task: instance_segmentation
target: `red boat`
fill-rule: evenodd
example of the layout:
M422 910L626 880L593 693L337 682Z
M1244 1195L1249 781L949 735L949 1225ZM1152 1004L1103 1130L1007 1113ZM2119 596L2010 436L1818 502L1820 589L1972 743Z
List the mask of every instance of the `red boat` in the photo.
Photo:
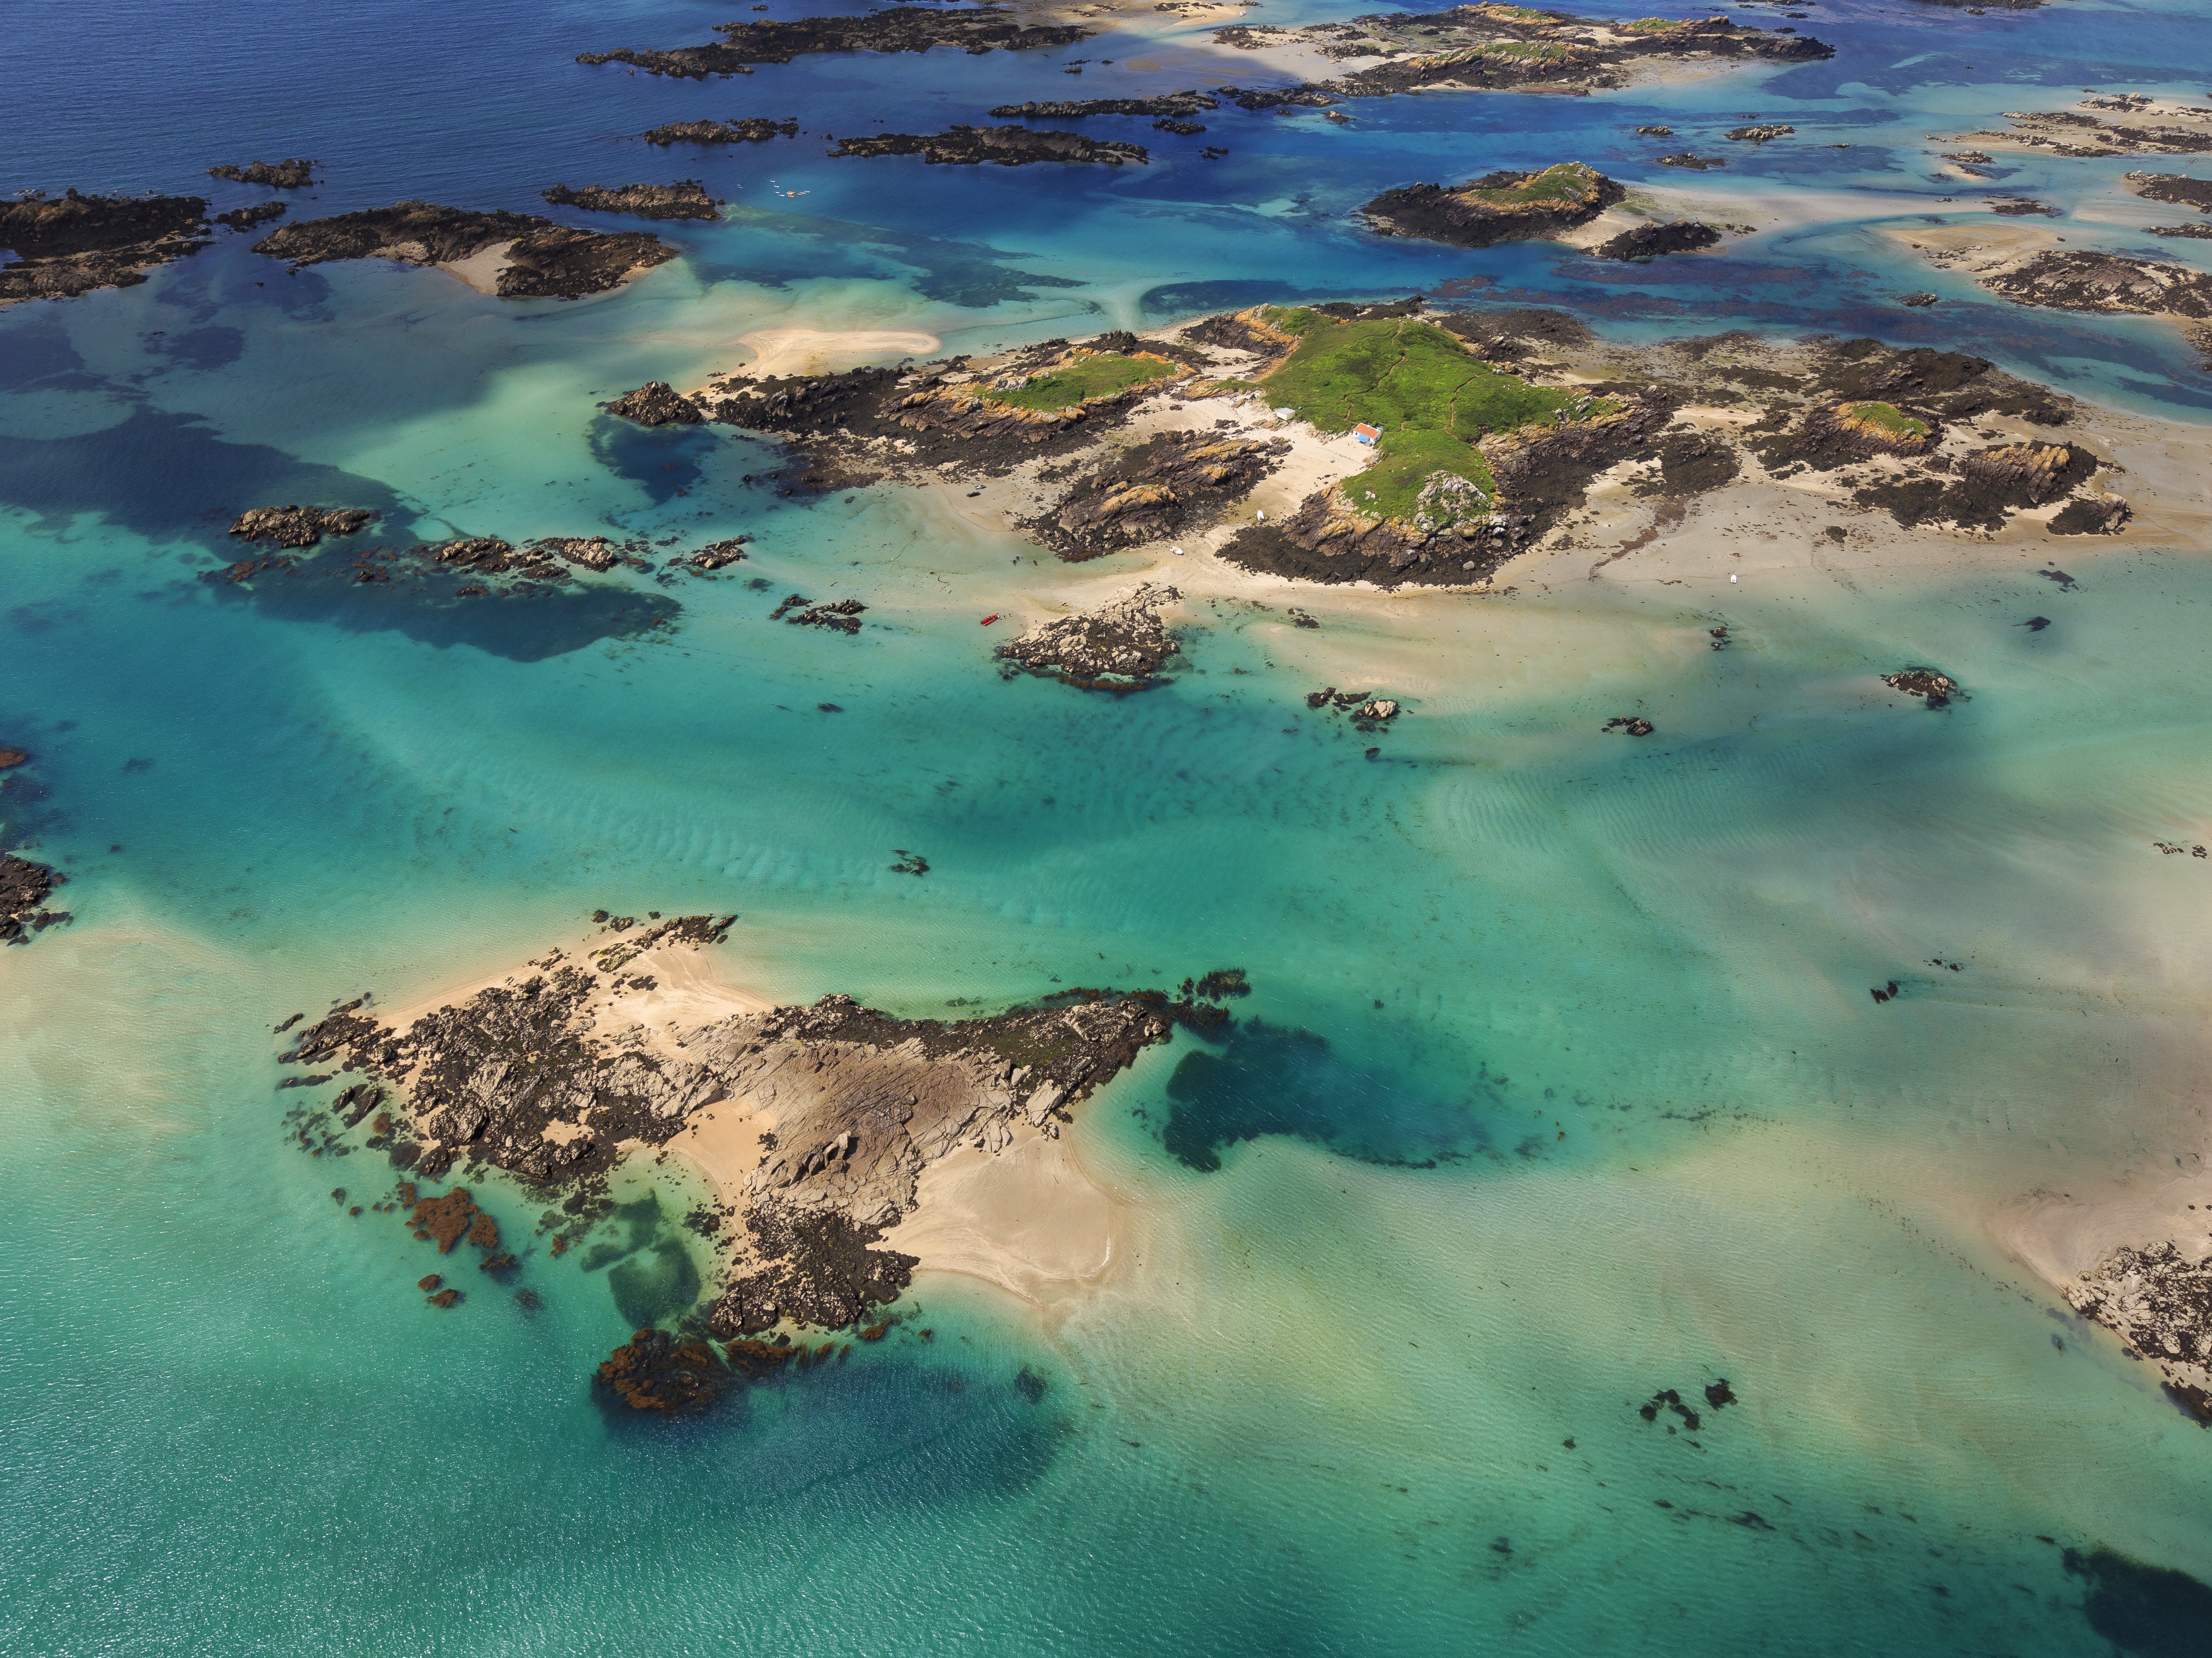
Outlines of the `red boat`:
M999 619L998 613L993 613L981 618L979 625L988 627L994 623Z

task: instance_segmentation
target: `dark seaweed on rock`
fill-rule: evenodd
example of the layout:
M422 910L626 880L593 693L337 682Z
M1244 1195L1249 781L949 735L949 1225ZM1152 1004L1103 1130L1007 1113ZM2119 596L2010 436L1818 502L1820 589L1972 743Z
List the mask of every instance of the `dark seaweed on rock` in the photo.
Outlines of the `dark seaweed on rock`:
M147 269L194 253L213 236L204 217L207 203L198 197L84 196L71 188L58 198L32 192L0 203L0 246L19 254L18 261L0 268L0 301L34 298L71 297L99 288L131 286L144 281Z
M2191 207L2200 212L2212 213L2212 180L2179 175L2133 172L2124 175L2132 194L2154 201Z
M926 135L882 133L840 140L830 155L842 157L919 155L931 165L972 165L988 162L1006 166L1021 166L1042 162L1094 163L1116 167L1129 163L1148 165L1148 152L1140 145L1121 141L1095 139L1077 133L1036 130L1009 125L992 127L954 126L945 133Z
M856 1322L872 1305L894 1301L908 1286L918 1257L873 1247L883 1236L880 1228L855 1223L837 1212L801 1212L775 1202L763 1202L745 1215L752 1254L769 1265L736 1278L708 1314L709 1327L723 1336L756 1334L784 1321L833 1329Z
M496 279L496 293L501 298L576 297L611 289L633 270L675 258L678 252L647 233L610 234L570 228L538 217L501 210L482 212L405 200L388 209L369 210L287 225L253 246L252 252L304 266L329 261L376 257L422 265L461 261L499 243L507 243L507 264Z
M982 5L955 10L926 11L903 6L855 15L726 23L714 26L721 42L668 49L622 49L580 54L576 61L587 64L624 63L653 74L690 78L750 72L750 65L788 63L799 55L841 52L924 52L943 45L977 54L996 50L1018 51L1071 45L1090 37L1091 31L1079 27L1026 24L1008 7Z

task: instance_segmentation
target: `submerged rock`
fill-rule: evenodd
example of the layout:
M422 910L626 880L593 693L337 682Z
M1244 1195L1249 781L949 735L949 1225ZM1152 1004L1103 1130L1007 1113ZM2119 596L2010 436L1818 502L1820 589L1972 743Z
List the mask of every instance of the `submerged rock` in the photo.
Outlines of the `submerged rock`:
M996 648L994 656L1019 670L1087 689L1126 691L1155 685L1161 666L1181 647L1167 632L1158 614L1160 607L1180 601L1180 592L1171 586L1147 583L1094 610L1036 624L1012 641Z
M547 203L600 212L628 215L657 220L717 220L720 203L699 180L684 180L671 185L637 183L613 188L591 185L576 190L561 183L541 192Z

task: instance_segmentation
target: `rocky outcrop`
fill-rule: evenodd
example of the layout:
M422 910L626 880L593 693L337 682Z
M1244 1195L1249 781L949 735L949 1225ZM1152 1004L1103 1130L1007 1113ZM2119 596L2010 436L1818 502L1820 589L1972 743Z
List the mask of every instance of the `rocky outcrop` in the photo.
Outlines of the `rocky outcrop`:
M1581 162L1565 162L1535 173L1499 171L1449 189L1436 184L1420 184L1386 191L1366 203L1359 211L1374 228L1385 234L1409 236L1466 246L1484 246L1507 240L1545 237L1584 224L1626 196L1626 188Z
M779 120L755 117L727 123L710 120L698 120L666 124L641 135L647 143L665 148L679 143L713 145L764 142L776 137L796 137L799 126L795 118Z
M1242 498L1277 467L1289 444L1189 429L1161 434L1124 452L1105 466L1073 485L1052 510L1023 527L1067 561L1077 562L1132 545L1188 533L1202 525L1216 510Z
M657 381L641 386L608 405L608 412L641 425L657 427L675 424L697 424L704 422L705 415L693 400L676 392L668 382Z
M590 185L577 189L561 183L541 192L549 203L571 206L590 211L627 215L654 220L718 220L720 202L709 195L702 183L695 179L665 185L641 183L616 187Z
M690 1414L709 1406L733 1381L731 1372L709 1341L695 1335L678 1336L655 1327L637 1330L630 1341L618 1347L599 1366L594 1382L603 1396L627 1408L672 1415Z
M1958 684L1950 677L1928 667L1916 665L1880 676L1883 683L1907 696L1923 700L1928 708L1933 709L1946 707L1959 693Z
M1727 132L1724 136L1728 140L1763 144L1777 137L1792 135L1796 131L1791 125L1765 124L1740 126Z
M2131 193L2146 199L2166 203L2188 206L2200 212L2212 212L2212 179L2137 171L2123 175Z
M230 525L228 534L243 539L290 549L302 549L316 545L325 535L343 536L355 534L377 515L365 509L289 505L247 509Z
M544 537L530 543L532 550L542 556L549 555L598 572L611 570L621 556L622 550L602 535L586 537Z
M1218 99L1206 93L1192 89L1145 97L1030 102L997 106L988 111L993 118L1018 120L1080 118L1099 115L1115 115L1185 118L1218 108Z
M0 202L0 247L15 251L19 259L0 268L0 303L31 298L71 297L100 288L131 286L145 280L146 270L197 252L213 236L205 219L206 201L198 197L106 197L82 195L72 188L58 198L35 192Z
M287 203L278 201L264 201L245 208L226 211L214 216L213 222L240 233L251 230L262 224L284 216L288 210Z
M854 15L716 24L720 42L667 49L624 48L580 54L576 61L585 64L625 64L653 75L697 79L751 72L751 65L788 63L798 56L841 52L924 52L940 46L979 54L994 51L1018 51L1071 45L1090 37L1091 30L1074 26L1025 24L1011 8L987 4L957 10L929 11L902 6Z
M314 183L313 173L319 162L311 159L289 159L273 164L256 160L242 167L233 163L209 167L208 173L211 177L275 188L295 190L305 188Z
M49 910L45 906L54 888L64 883L67 878L51 867L9 853L0 852L0 943L13 944L27 943L34 934L72 919L68 912Z
M748 556L741 550L750 540L750 537L740 536L711 544L691 553L684 561L700 570L713 571L745 559Z
M613 1166L626 1145L664 1145L708 1106L753 1117L764 1154L744 1178L743 1236L729 1236L728 1288L709 1320L722 1334L750 1334L781 1322L842 1324L902 1290L914 1260L873 1245L917 1205L915 1178L924 1167L963 1145L1002 1151L1017 1128L1056 1135L1067 1109L1170 1033L1179 1006L1157 993L1077 992L1051 1004L954 1023L896 1018L841 996L684 1027L649 1028L617 1017L641 950L715 942L730 920L684 916L632 936L633 924L610 918L611 941L579 962L555 951L531 972L423 1016L402 1031L384 1025L357 999L302 1030L285 1064L342 1066L391 1091L376 1124L396 1163L435 1177L460 1160L491 1164L544 1185L586 1185ZM416 1230L435 1240L470 1216L417 1211Z
M1679 219L1669 223L1646 222L1633 227L1600 243L1589 250L1594 257L1622 260L1642 260L1673 254L1698 252L1716 246L1723 240L1721 232L1709 224Z
M1180 592L1170 586L1148 583L1097 609L1038 623L993 653L1012 670L1057 679L1082 689L1124 692L1157 685L1161 667L1181 647L1167 632L1158 613L1160 607L1180 601Z
M2022 304L2075 311L2148 314L2164 313L2198 320L2212 318L2212 275L2176 264L2165 264L2135 256L2094 251L2043 251L2021 264L1979 278L1988 289Z
M882 133L840 140L830 155L842 157L921 155L927 164L1021 166L1041 162L1097 163L1113 167L1148 164L1148 153L1141 145L1119 141L1095 139L1077 133L1036 130L1009 125L992 127L954 126L945 132L930 135Z
M2085 497L2069 501L2050 520L2051 533L2060 535L2087 534L2116 534L2124 528L2133 514L2128 501L2116 496Z
M2195 1418L2212 1422L2212 1261L2189 1259L2170 1241L2142 1247L2118 1248L2065 1289L2066 1298L2076 1312L2114 1332L2130 1351L2156 1364L2168 1394Z
M382 257L412 264L427 265L464 260L503 242L505 264L496 277L495 290L500 298L578 297L611 289L634 271L674 258L678 252L647 233L610 234L571 228L538 217L504 211L481 212L404 200L388 209L369 210L288 225L253 246L253 252L302 267L334 260Z

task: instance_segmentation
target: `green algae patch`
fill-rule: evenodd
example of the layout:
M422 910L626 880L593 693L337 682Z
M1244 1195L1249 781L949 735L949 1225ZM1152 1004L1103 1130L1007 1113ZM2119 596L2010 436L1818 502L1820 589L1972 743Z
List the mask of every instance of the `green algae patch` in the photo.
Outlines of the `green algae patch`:
M981 390L979 394L986 400L1012 407L1048 412L1079 405L1091 398L1109 396L1178 374L1176 365L1158 358L1097 354L1063 362L1013 388Z
M1890 439L1918 439L1927 436L1929 428L1925 422L1885 402L1871 401L1849 405L1845 411L1850 420L1870 428Z

